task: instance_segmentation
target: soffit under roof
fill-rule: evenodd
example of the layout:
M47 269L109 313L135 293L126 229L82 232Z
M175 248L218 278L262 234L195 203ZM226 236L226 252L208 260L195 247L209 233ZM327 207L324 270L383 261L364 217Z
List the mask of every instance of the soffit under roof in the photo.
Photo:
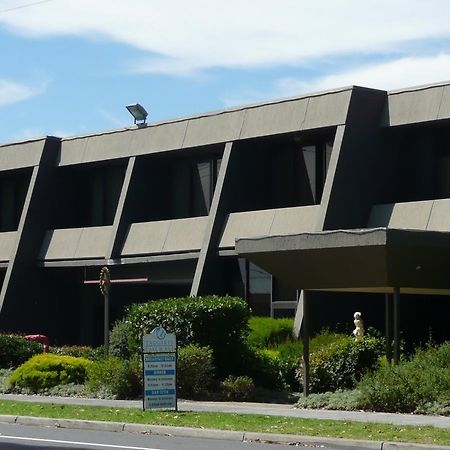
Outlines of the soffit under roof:
M425 231L381 228L358 230L343 230L303 233L295 235L236 239L236 252L268 271L284 282L299 289L305 289L380 292L385 292L397 287L428 292L440 292L450 293L450 280L448 276L447 263L450 250L450 232Z

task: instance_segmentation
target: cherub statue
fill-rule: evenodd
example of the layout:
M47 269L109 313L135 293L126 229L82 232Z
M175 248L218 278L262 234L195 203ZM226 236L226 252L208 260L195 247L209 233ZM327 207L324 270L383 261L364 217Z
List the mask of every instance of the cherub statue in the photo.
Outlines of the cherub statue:
M364 336L364 325L363 321L361 317L361 312L355 312L354 315L354 322L355 328L352 333L356 339L360 338Z

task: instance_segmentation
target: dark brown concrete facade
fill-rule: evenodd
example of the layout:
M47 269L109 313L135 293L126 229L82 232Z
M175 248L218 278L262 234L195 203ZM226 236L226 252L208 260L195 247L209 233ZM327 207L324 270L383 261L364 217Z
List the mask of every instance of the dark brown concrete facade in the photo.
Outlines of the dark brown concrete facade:
M84 282L97 279L101 266L108 265L114 278L130 281L113 287L111 295L112 320L119 319L128 303L180 295L227 294L244 296L257 314L294 314L300 291L310 289L311 330L351 321L352 309L362 309L378 326L383 315L384 295L399 287L410 301L411 317L431 302L438 310L447 311L450 286L445 268L450 252L450 120L450 82L389 93L356 86L149 125L63 139L52 137L0 145L0 330L46 333L55 343L99 343L102 327L102 299L97 286ZM443 328L430 317L426 326Z

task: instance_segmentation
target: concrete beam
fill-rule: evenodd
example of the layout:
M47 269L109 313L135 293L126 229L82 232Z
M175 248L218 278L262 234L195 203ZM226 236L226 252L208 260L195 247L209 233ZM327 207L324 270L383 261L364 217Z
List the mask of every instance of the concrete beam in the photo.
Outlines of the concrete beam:
M40 299L40 305L31 299L36 292L33 288L36 275L34 267L53 207L48 195L53 189L52 183L54 178L53 174L60 141L49 137L45 142L38 163L34 166L20 219L13 249L0 294L0 328L4 322L24 332L33 330L40 318L41 311L45 309L45 299Z
M111 239L106 252L106 260L120 256L121 247L124 241L126 231L128 223L126 214L123 214L125 209L127 199L129 191L130 182L133 176L136 159L135 157L131 157L128 161L127 167L118 203L115 214L111 236Z
M211 206L203 242L192 285L190 295L197 296L208 291L207 284L206 266L212 258L218 246L219 242L221 229L225 218L225 211L223 197L224 186L227 178L229 178L228 169L233 153L232 148L234 143L228 142L225 147Z

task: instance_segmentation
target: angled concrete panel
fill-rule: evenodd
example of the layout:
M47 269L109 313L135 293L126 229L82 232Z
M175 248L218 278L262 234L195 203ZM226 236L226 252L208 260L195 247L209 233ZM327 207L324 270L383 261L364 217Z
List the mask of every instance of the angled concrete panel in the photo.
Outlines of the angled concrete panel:
M292 234L310 231L314 231L317 219L317 214L320 207L315 205L313 206L307 206L291 208L276 209L273 221L269 231L269 235L277 235Z
M16 237L16 232L2 232L4 233L0 233L0 261L3 262L9 261L14 245Z
M269 234L275 215L275 210L264 210L258 211L236 213L231 213L228 217L220 241L219 248L234 248L236 238L263 236Z
M388 125L392 126L436 120L439 116L444 92L444 86L436 86L432 87L402 92L397 92L389 94L388 99L388 113L386 117L389 121ZM443 108L441 113L445 114L445 108Z
M389 228L425 230L427 226L429 218L430 218L433 201L418 201L420 202L397 203L395 204L389 223Z
M70 259L74 257L81 236L82 228L77 228L73 229L47 230L39 255L39 259L43 260L66 259Z
M134 146L132 155L139 155L172 150L181 149L186 132L188 121L184 120L182 121L169 123L151 126L134 131L135 135Z
M303 130L324 127L341 125L345 123L350 100L353 91L349 89L345 91L310 97L307 105L307 109L305 119L302 123L300 129Z
M437 119L446 119L450 118L450 86L446 85L443 89L442 101L441 101L439 110Z
M202 217L197 217L174 220L170 222L170 228L162 251L165 253L182 252L200 250L201 248L208 220L207 216Z
M121 158L131 153L133 146L134 136L132 130L124 132L110 133L94 136L90 136L62 141L61 150L61 157L58 165L62 166L74 164L84 163Z
M283 102L247 109L242 130L240 137L241 139L290 132L299 130L301 124L304 120L307 106L309 99L305 98L302 99Z
M156 222L134 223L130 225L123 247L121 254L123 256L160 253L163 251L164 244L169 231L171 221L154 221Z
M40 140L3 146L0 146L0 171L4 171L9 170L27 167L32 167L38 164L45 144L45 139Z
M114 132L63 140L58 165L62 166L128 157L136 155L140 155L169 150L181 149L186 132L188 120L183 120L140 128L136 128Z
M62 140L59 155L58 165L62 166L74 164L79 164L83 162L86 148L88 140L88 138L81 138L75 139Z
M450 199L444 199L440 200L434 200L429 220L426 229L432 231L450 231Z
M39 259L44 260L78 259L87 258L104 258L109 241L112 228L110 225L105 227L93 227L66 229L48 230L45 236L41 250L39 255Z
M110 240L112 230L112 226L104 226L102 227L91 227L83 228L78 246L76 250L75 257L76 259L89 258L98 258L105 257Z
M216 143L221 143L238 139L241 131L244 119L245 111L241 110L214 115L197 118L189 120L185 138L183 144L184 148L211 144Z
M133 150L135 137L135 131L133 130L123 132L106 134L87 138L87 143L82 163L122 158L131 154Z

